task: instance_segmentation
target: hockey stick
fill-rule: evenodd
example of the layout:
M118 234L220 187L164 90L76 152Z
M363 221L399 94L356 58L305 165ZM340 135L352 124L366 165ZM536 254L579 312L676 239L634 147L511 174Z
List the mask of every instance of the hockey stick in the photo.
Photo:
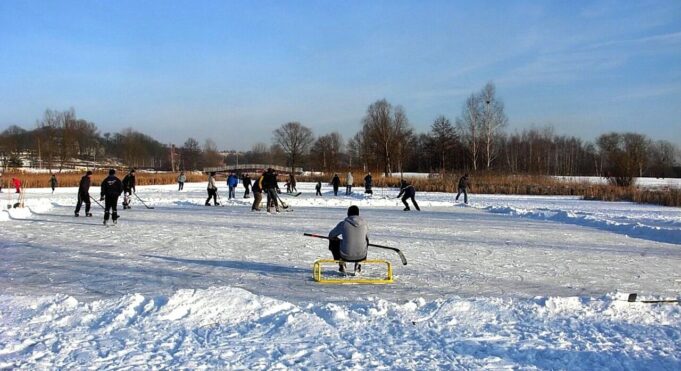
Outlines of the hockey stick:
M154 207L149 206L135 193L133 193L138 200L148 209L154 209Z
M289 207L289 205L284 202L281 198L278 193L275 192L275 193L277 197L277 198L281 204L284 209L288 209Z
M679 300L668 299L660 300L643 300L637 301L637 294L635 293L630 293L627 299L628 302L636 302L653 304L656 303L681 303Z
M103 209L105 209L105 207L99 202L94 198L91 196L89 196L91 199Z
M407 261L406 258L402 252L397 248L369 243L368 246L380 248L387 249L394 251L398 254L403 264L403 265L407 265ZM320 235L308 233L304 233L304 236L306 236L325 239L331 239L327 236Z

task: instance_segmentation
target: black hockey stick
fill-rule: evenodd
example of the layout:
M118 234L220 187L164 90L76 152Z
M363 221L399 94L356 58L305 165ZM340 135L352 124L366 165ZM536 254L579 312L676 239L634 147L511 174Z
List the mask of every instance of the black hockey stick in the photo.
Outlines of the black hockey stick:
M281 198L278 193L275 193L277 197L277 198L281 204L284 209L288 209L289 207L289 205L284 202Z
M403 264L403 265L407 265L407 262L406 258L402 252L397 248L386 246L373 244L369 243L368 246L376 247L379 248L388 249L396 252L399 256ZM308 233L304 233L304 236L306 236L325 239L331 239L327 236L320 235Z
M149 206L135 193L133 193L138 200L148 209L154 209L154 207Z
M105 207L99 202L94 198L91 196L89 196L91 199L103 209L105 209Z
M637 294L635 293L630 293L627 299L628 302L636 302L653 304L656 303L680 303L680 301L675 299L654 300L643 300L637 301Z

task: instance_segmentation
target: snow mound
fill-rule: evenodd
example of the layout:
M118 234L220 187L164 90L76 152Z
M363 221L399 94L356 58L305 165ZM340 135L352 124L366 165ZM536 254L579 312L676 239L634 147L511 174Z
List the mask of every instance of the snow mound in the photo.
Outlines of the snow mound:
M681 365L681 306L630 303L614 294L597 298L579 297L538 297L533 299L448 297L429 301L419 299L396 303L370 297L355 303L312 303L299 305L254 294L236 287L215 287L204 290L180 290L171 296L147 297L137 294L86 303L64 295L34 298L0 295L0 368L194 368L198 367L260 369L374 368L389 369L477 368L570 369L617 368L632 369L678 369Z

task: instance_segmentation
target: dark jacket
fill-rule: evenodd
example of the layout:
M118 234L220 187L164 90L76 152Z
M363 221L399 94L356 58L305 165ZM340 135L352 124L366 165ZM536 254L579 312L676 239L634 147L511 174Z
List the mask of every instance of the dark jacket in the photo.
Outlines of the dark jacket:
M464 189L469 188L468 179L468 177L466 176L462 176L459 180L458 184L458 188L460 189Z
M399 197L398 198L404 194L405 197L411 197L415 196L415 189L412 185L405 181L401 181L401 187L400 192L397 197Z
M370 175L366 175L364 179L365 183L365 187L367 188L371 188L372 186L372 176Z
M129 192L132 190L136 192L135 188L136 184L135 174L127 174L124 178L122 182L122 186L124 190Z
M114 197L118 197L122 193L123 189L121 180L114 175L109 175L101 184L101 196L103 197L105 196L109 198Z
M242 178L242 182L245 188L247 188L251 187L251 180L250 176L247 175Z
M79 185L79 191L78 189L79 194L87 196L89 193L89 189L91 184L91 180L89 176L86 175L81 178Z
M331 183L334 187L338 187L340 184L340 179L337 175L335 176L334 176L331 182Z
M276 189L278 188L277 179L276 173L268 171L263 175L262 188L265 190L272 189Z

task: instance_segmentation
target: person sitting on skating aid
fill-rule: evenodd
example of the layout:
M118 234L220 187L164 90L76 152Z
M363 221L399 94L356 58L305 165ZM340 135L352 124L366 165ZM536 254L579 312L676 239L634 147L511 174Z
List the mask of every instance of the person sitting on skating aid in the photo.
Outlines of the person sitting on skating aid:
M118 216L117 211L117 202L120 195L123 191L123 188L121 180L115 176L115 170L111 169L107 178L105 178L101 184L101 193L100 201L105 200L105 205L104 220L103 224L106 225L109 219L111 209L111 217L114 225L117 223Z
M396 198L400 198L404 194L402 201L405 206L404 211L409 211L410 208L406 200L410 198L416 210L421 211L415 199L415 188L405 180L401 180L400 192Z
M131 169L127 175L126 175L122 181L122 183L124 198L123 203L124 209L130 209L131 194L136 192L136 187L135 170Z
M342 261L339 265L339 272L345 272L345 262L355 262L355 271L360 273L361 269L360 262L366 260L368 249L369 240L368 235L368 224L359 215L359 208L354 205L348 208L347 217L329 232L329 250L331 250L334 260ZM340 235L343 239L337 239Z

